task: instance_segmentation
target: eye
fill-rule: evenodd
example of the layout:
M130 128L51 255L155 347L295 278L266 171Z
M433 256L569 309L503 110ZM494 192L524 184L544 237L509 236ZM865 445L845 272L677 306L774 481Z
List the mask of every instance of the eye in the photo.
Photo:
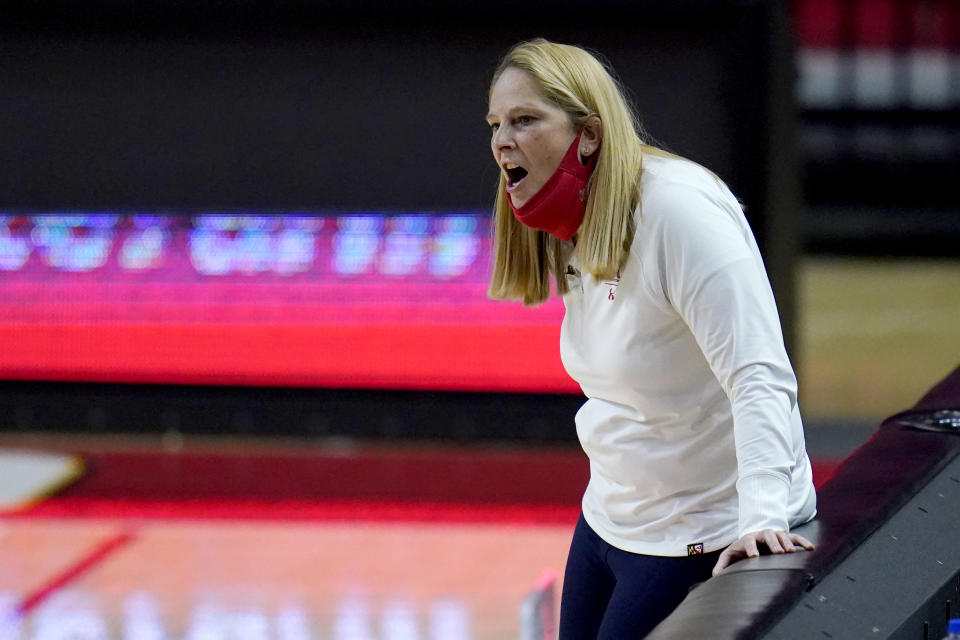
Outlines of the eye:
M525 115L515 118L514 122L516 126L521 127L531 124L534 120L533 116Z
M492 133L494 133L498 130L499 126L499 123L489 123L489 126Z

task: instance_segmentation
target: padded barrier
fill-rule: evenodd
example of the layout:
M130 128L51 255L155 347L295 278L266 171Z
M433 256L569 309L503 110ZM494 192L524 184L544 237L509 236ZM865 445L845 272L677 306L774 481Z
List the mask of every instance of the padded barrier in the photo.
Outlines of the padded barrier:
M925 607L936 598L953 597L956 613L960 612L955 592L960 586L956 575L960 569L960 493L960 459L954 460L960 452L960 366L925 395L912 409L888 418L865 444L843 461L832 478L818 490L818 518L794 530L816 544L815 551L775 556L767 555L738 562L723 573L695 587L675 611L647 636L648 640L673 640L684 638L720 640L761 638L860 637L859 631L845 630L842 636L809 628L786 629L779 624L793 611L808 612L820 622L831 615L852 617L839 606L835 611L815 611L818 604L826 604L826 595L805 602L815 586L826 580L858 549L879 555L871 560L875 574L868 583L856 585L854 575L845 575L848 590L860 590L862 609L904 608L901 627L868 626L862 637L883 638L923 638L921 631L933 639L941 637L935 630L943 627L943 613L927 627L910 626L925 613ZM927 590L908 596L917 602L906 603L894 592L897 602L884 601L881 592L890 598L890 590L872 590L877 580L895 584L903 577L892 569L894 557L887 559L878 544L880 537L896 537L886 533L871 540L880 528L898 515L902 520L913 512L905 507L930 485L943 506L932 514L938 519L910 525L914 531L930 528L922 544L932 546L907 551L930 559L934 569ZM919 512L929 515L928 509L918 505ZM902 548L889 553L904 556Z

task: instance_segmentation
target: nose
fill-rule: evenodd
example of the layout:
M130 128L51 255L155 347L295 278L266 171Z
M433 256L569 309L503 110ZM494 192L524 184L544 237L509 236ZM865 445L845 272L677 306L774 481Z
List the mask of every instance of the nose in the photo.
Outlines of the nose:
M514 142L508 126L504 124L498 127L494 133L492 139L492 145L494 150L500 150L514 147Z

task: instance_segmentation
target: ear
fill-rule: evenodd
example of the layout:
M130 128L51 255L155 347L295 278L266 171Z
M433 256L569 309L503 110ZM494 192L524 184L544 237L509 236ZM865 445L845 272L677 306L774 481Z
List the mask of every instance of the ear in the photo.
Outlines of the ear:
M602 121L599 116L594 114L589 116L584 122L582 129L582 134L579 146L579 154L584 160L598 151L602 142L603 132Z

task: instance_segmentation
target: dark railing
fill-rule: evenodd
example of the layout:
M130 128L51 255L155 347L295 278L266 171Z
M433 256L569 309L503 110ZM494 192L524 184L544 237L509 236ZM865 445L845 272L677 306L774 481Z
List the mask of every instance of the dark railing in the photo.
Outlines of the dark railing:
M647 637L651 640L686 638L736 639L881 638L929 640L944 636L947 621L960 596L960 445L960 367L932 389L910 410L887 419L870 439L842 463L832 478L818 492L818 518L795 530L817 544L814 551L744 560L692 590L681 606Z

